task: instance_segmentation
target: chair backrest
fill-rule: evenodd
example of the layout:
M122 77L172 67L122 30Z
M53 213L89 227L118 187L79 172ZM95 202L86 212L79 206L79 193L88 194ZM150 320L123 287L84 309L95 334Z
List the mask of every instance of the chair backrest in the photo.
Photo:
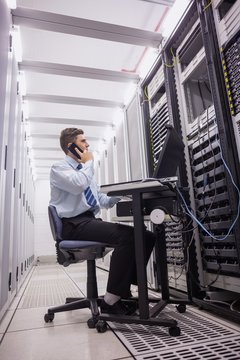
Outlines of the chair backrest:
M55 207L49 204L48 209L49 221L52 234L54 241L55 239L56 254L57 258L57 262L62 265L65 264L67 259L66 254L65 254L60 250L59 245L62 240L62 221L59 217L58 215Z
M62 265L67 266L72 263L74 263L85 260L93 260L97 258L101 258L105 256L112 249L106 249L107 244L99 243L95 241L73 240L75 241L65 240L65 242L62 238L62 220L58 215L55 207L49 204L48 209L49 219L52 235L56 243L55 243L57 259L58 263Z
M58 215L55 207L51 205L49 205L48 208L49 220L52 234L55 241L57 241L57 242L62 240L62 221L59 217Z

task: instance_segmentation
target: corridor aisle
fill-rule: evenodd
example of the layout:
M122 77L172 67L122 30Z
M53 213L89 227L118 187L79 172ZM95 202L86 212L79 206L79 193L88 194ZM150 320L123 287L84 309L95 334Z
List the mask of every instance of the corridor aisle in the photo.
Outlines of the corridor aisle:
M48 307L50 306L64 303L67 296L82 296L79 288L85 293L86 281L86 263L71 265L67 271L61 266L56 264L42 264L34 266L18 296L13 303L3 320L0 326L0 338L2 341L0 347L0 360L74 360L78 359L85 360L109 360L132 359L131 355L111 330L100 334L94 329L89 329L86 322L90 316L89 309L78 310L56 314L53 322L46 324L44 321L44 315ZM99 294L104 294L107 275L104 271L98 269L98 274Z
M240 326L192 306L187 306L187 310L184 314L177 312L175 306L169 304L164 310L164 316L176 319L181 330L181 337L169 337L168 327L154 326L144 326L140 324L120 324L112 323L110 328L104 333L99 333L94 329L88 329L87 322L90 316L89 309L78 310L60 313L56 313L52 323L44 323L44 314L51 305L65 304L65 297L80 297L86 292L86 261L65 268L57 264L43 263L38 263L34 266L20 291L0 325L0 360L7 360L106 360L198 360L209 360L218 359L239 360L240 348ZM97 269L98 288L100 296L105 293L107 277L107 271ZM134 296L138 288L132 288ZM151 292L153 296L161 296L155 292ZM236 304L235 311L239 311Z

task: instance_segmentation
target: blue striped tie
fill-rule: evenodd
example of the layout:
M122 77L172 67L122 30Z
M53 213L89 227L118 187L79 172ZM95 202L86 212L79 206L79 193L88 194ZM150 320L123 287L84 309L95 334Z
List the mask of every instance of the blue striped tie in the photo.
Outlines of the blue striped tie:
M96 206L97 202L92 192L90 187L87 187L84 192L86 199L87 203L92 207ZM82 166L80 163L77 167L78 170L82 168Z

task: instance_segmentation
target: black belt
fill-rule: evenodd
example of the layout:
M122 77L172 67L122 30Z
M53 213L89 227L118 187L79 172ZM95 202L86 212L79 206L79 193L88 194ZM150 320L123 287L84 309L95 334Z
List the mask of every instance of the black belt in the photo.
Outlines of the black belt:
M68 221L72 219L75 219L83 217L93 217L93 218L95 217L93 212L89 210L81 214L77 215L76 216L67 218L65 217L62 218L63 221Z

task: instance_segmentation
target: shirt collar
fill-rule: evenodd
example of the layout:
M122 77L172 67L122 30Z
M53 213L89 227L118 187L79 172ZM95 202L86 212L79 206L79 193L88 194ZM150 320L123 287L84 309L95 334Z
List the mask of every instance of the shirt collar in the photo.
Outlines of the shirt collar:
M75 169L77 169L77 167L79 164L79 162L78 162L74 159L71 157L67 155L66 155L65 159L69 165Z

